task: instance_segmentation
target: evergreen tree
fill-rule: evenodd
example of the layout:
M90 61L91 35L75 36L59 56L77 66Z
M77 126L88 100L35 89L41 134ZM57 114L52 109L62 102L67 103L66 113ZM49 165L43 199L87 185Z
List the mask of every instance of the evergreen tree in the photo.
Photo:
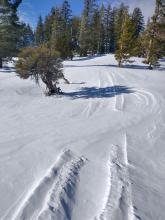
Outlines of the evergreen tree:
M71 57L71 59L73 55L73 51L72 32L72 27L71 22L72 24L71 15L71 11L70 6L67 0L66 0L63 2L62 9L56 8L54 12L52 29L51 44L52 49L56 50L60 52L62 58L64 59L68 57Z
M88 14L86 10L85 9L81 20L80 36L79 38L80 46L80 55L82 56L86 56L88 51L89 34L88 24L87 22L88 18Z
M56 48L58 44L58 40L60 39L62 30L61 27L61 20L60 9L56 7L53 11L52 22L51 38L50 45L51 43L51 48L54 50L58 49Z
M100 54L104 54L105 52L105 27L104 20L105 12L105 8L104 4L102 4L100 10L100 26L99 33L100 31L99 36L99 44L98 51Z
M135 8L132 15L132 19L134 23L136 29L135 33L135 37L138 38L141 32L142 33L144 30L144 17L140 8Z
M105 37L105 52L107 53L114 52L115 48L115 8L113 11L110 4L109 3L106 9L105 8L104 21Z
M45 39L44 27L43 20L41 16L39 16L39 17L36 30L35 35L35 42L37 46L38 46L44 43Z
M15 56L18 51L18 43L20 39L21 35L21 28L22 28L21 24L17 15L17 10L22 1L23 0L13 0L12 2L8 0L0 0L0 68L2 68L2 62L3 58L5 58Z
M61 15L63 27L63 30L67 32L69 29L70 31L71 23L71 12L72 14L71 10L70 5L68 1L69 0L64 0L63 5L62 3Z
M144 27L144 18L142 12L140 8L135 8L132 15L132 20L135 26L135 39L134 44L135 48L134 52L134 56L142 56L143 54L142 46L141 42L142 38L142 34L145 28Z
M160 53L160 57L164 57L165 55L165 2L161 1L160 4L160 12L158 24L158 35L159 45L161 45L159 53Z
M128 7L126 6L122 3L119 8L118 8L114 11L116 12L115 15L115 36L116 46L115 50L117 47L117 42L120 38L120 36L122 32L123 23L125 19L125 15L128 14Z
M62 66L62 61L59 57L58 53L54 51L52 51L44 45L42 45L36 48L27 48L23 49L19 55L19 59L16 65L16 71L20 77L20 78L25 79L31 78L31 79L35 80L36 83L39 84L39 80L43 80L41 81L46 85L48 92L47 94L50 95L57 94L61 93L59 88L57 86L58 80L61 79L65 79L62 69L63 65Z
M80 42L80 55L86 56L89 53L87 52L91 52L95 39L93 39L92 32L92 28L91 30L92 25L93 17L96 7L96 0L84 0L84 8L82 17L81 21L80 36L79 40Z
M164 32L164 27L165 23L164 16L165 7L164 0L156 0L156 4L154 16L153 16L151 21L148 25L147 29L144 35L144 43L146 47L146 63L149 64L149 69L150 69L154 68L152 67L158 64L158 62L159 58L163 56L164 52L163 52L162 48L164 48L165 41ZM162 43L162 47L161 45L160 43Z
M51 40L52 30L53 20L52 16L53 18L52 14L47 16L46 16L44 24L44 29L45 41L48 42Z
M101 41L100 43L101 38L100 40L101 34L101 14L99 9L98 7L94 9L93 18L92 16L91 31L91 39L93 39L93 41L91 41L91 52L93 55L99 52L100 51Z
M34 46L35 39L34 38L34 34L32 29L28 23L28 25L24 24L23 25L22 30L20 44L19 42L19 47L23 48L26 47L30 47Z
M79 52L79 43L80 27L81 19L79 17L75 16L72 18L72 25L71 29L72 43L73 51L74 53Z
M120 37L118 38L117 47L115 55L116 59L118 62L119 67L121 67L121 66L124 61L128 61L129 59L134 53L133 49L134 49L135 34L135 30L136 30L133 22L131 18L128 13L125 13L124 17L123 18L123 23L121 29Z

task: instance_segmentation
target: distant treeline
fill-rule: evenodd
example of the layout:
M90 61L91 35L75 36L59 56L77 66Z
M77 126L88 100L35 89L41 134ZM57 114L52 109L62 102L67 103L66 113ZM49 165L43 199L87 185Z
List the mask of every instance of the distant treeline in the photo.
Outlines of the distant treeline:
M84 7L81 17L73 16L69 1L64 0L60 7L53 7L50 13L45 18L39 17L36 29L33 31L30 25L20 24L17 14L17 8L21 2L21 0L16 0L12 3L8 0L2 0L0 3L3 7L0 8L0 24L3 28L3 32L0 28L0 59L9 55L13 55L13 53L7 53L9 44L13 44L13 51L15 52L25 47L34 47L44 44L52 50L58 51L62 59L70 58L72 59L75 54L79 54L80 56L84 56L97 54L114 53L120 67L124 61L128 61L130 57L135 56L145 57L145 62L151 67L158 64L158 59L165 56L165 5L164 0L155 0L155 14L149 19L147 24L145 25L143 14L140 8L135 8L131 14L129 11L129 6L122 4L118 7L112 8L110 4L98 4L96 0L84 0ZM9 16L6 10L12 10L11 26L6 27L4 18ZM3 37L4 33L8 33L10 29L14 29L10 37ZM1 43L1 38L3 38L3 43ZM7 44L4 39L7 39ZM5 50L2 49L4 46Z

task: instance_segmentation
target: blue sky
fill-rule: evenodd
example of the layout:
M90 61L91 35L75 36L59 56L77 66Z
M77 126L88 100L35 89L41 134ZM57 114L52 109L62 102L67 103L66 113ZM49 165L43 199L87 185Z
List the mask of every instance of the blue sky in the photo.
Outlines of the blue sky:
M53 6L62 4L63 0L23 0L23 1L19 9L21 19L28 23L30 23L34 28L35 26L39 15L41 15L44 17L48 14ZM73 12L74 15L80 15L83 7L83 0L70 0L71 8Z
M20 7L19 11L21 19L27 23L31 23L29 24L34 28L36 25L39 15L41 15L44 17L48 14L53 6L62 4L63 0L23 0L23 1ZM100 1L105 2L105 3L109 1L112 5L113 6L120 4L122 2L130 6L130 10L131 10L136 7L140 7L142 10L146 20L148 19L148 17L152 16L154 9L155 0L97 0ZM83 5L83 1L85 0L70 0L71 8L72 10L74 15L80 15L82 11Z

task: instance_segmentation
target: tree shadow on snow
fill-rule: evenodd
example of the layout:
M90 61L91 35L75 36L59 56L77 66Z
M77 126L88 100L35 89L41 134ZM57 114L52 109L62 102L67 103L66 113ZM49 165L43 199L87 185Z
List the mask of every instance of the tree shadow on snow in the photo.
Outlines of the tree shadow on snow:
M89 65L80 65L82 66L78 65L64 65L64 67L68 67L72 68L70 67L77 68L88 67L86 68L90 67L88 68L93 67L109 67L114 68L127 69L138 69L143 70L141 69L147 70L148 68L147 66L133 65L124 65L120 68L120 67L117 66L119 65L111 64L93 64Z
M93 55L95 56L90 55L86 57L77 57L76 59L76 57L72 60L75 61L85 61L93 59L100 57L104 57L106 55L102 54L97 54L99 55Z
M87 83L84 82L79 82L81 83L77 82L71 82L68 84L73 85L83 85Z
M83 99L96 98L111 98L118 95L125 94L133 93L134 92L132 88L126 87L127 86L116 85L116 86L100 88L94 87L85 87L78 91L68 93L64 93L65 96L68 96L74 99L78 99L83 98Z
M134 64L130 65L126 64L121 67L118 67L118 65L112 64L92 64L90 65L80 65L82 66L78 65L64 65L64 67L69 68L67 67L72 68L77 68L88 67L86 68L95 67L107 67L116 68L125 69L129 69L144 70L149 70L149 68L146 64L146 66L142 65L136 65ZM164 71L165 69L165 68L161 66L162 67L156 67L152 70L157 70Z
M15 71L15 68L13 67L4 66L1 70L0 68L0 72L5 73L11 73Z

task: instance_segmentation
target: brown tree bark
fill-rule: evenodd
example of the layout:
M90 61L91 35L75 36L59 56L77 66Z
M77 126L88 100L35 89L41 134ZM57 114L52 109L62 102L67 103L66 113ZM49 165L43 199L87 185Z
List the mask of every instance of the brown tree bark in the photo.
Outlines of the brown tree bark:
M153 39L150 39L149 44L149 49L147 54L146 63L147 64L151 63L150 62L151 50L153 43Z

